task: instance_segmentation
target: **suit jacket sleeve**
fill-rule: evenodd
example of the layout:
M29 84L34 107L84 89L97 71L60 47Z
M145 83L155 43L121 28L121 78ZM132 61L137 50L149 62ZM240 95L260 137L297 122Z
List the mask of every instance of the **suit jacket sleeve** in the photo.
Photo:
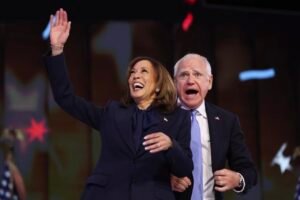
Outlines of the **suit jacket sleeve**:
M238 172L242 174L245 180L246 186L244 190L244 193L250 188L257 183L257 175L256 170L249 151L244 140L244 135L241 129L241 128L238 117L235 114L233 119L232 117L232 125L231 129L232 129L231 133L229 149L228 161L229 167L233 170Z
M99 124L101 116L104 110L97 107L93 104L87 101L82 98L75 95L71 84L68 76L66 62L63 54L55 56L49 56L45 55L43 60L45 65L52 90L56 103L65 111L84 123L96 129L99 129Z
M191 137L190 133L191 125L190 117L189 113L185 111L180 108L177 108L181 111L176 115L175 114L176 120L176 125L178 126L173 128L178 132L176 136L172 139L173 146L166 152L166 155L168 159L171 164L171 171L175 176L180 177L188 176L192 173L193 167L192 155L190 147L190 141Z

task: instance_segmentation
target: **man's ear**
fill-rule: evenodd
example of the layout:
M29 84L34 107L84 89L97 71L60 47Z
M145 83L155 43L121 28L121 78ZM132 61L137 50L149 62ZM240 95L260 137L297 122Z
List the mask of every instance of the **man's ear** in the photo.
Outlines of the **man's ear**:
M213 85L213 75L210 75L209 80L209 90L211 90Z

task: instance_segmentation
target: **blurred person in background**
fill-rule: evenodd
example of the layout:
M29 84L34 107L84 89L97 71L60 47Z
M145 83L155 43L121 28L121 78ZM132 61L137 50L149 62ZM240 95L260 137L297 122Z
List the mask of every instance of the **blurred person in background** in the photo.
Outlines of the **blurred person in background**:
M14 160L14 146L16 142L16 140L20 139L20 141L23 137L23 133L19 130L15 129L5 129L2 133L0 139L0 146L4 156L4 161L2 165L1 179L0 184L0 200L25 200L26 198L26 190L22 175L19 170Z

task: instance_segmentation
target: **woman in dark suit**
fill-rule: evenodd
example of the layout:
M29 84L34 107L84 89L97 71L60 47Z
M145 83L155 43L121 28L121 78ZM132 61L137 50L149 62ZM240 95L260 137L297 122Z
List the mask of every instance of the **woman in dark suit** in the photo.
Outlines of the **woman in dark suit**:
M171 76L161 63L149 57L138 57L132 60L128 68L127 81L127 93L121 102L112 101L103 107L99 107L75 95L69 81L63 51L64 45L69 35L71 24L68 20L66 11L61 9L56 12L56 20L51 14L50 19L50 32L51 52L44 59L55 100L66 112L97 130L101 133L102 143L101 155L94 170L87 180L82 196L82 200L153 200L157 199L170 200L175 200L170 183L170 173L182 177L191 174L193 166L189 145L190 141L190 117L188 112L176 106L176 91Z

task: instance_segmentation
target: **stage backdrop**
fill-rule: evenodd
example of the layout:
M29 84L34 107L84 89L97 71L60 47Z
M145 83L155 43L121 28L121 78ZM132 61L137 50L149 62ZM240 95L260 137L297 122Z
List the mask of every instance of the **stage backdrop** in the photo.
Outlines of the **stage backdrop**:
M128 63L133 57L141 55L151 56L163 62L171 74L176 60L188 52L200 53L208 58L212 65L214 77L213 89L207 99L239 115L247 143L259 172L259 181L257 186L250 191L248 195L240 199L271 199L275 200L292 199L295 193L300 166L296 151L300 144L299 128L300 88L300 38L300 28L296 23L300 17L283 17L276 15L246 15L238 13L217 12L203 15L194 20L188 30L184 31L181 25L182 21L137 20L73 21L70 38L65 47L65 51L70 78L77 94L101 106L109 100L120 98L125 84L125 71ZM54 200L79 199L86 179L93 169L98 158L101 154L101 138L98 133L71 117L59 108L53 100L42 59L49 49L47 31L42 35L47 26L48 20L31 20L27 21L1 22L0 27L0 43L1 117L1 128L13 128L22 130L23 137L15 142L15 160L23 176L29 200ZM240 79L240 73L250 70L271 70L271 74L263 79L258 79L258 74L247 80ZM236 199L232 191L226 194L226 199ZM3 164L3 155L1 154L1 167ZM284 166L281 161L286 161Z

